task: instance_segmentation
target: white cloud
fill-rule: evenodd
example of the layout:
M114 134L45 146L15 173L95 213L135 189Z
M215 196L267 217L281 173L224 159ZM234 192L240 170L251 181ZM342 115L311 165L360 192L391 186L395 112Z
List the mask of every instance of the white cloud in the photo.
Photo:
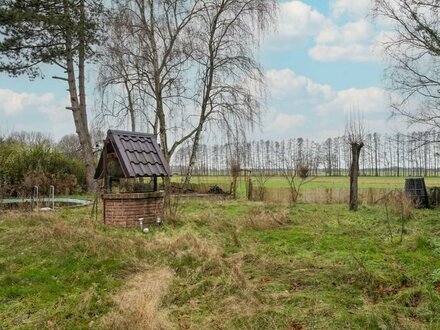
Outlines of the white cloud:
M388 92L383 89L378 87L358 88L350 88L337 91L333 90L331 86L324 84L320 84L307 77L299 75L289 69L283 69L279 70L270 70L265 74L270 95L275 102L280 102L292 109L302 111L307 110L310 112L314 111L320 114L339 113L348 113L354 109L358 109L363 113L373 113L386 111L390 102L390 96ZM301 104L301 108L296 107ZM273 114L270 115L273 119Z
M372 7L372 0L333 0L330 5L331 7L332 16L337 19L345 15L351 17L364 17L368 14Z
M380 32L366 16L371 8L370 0L331 0L331 15L327 17L311 6L301 1L295 0L281 3L278 21L278 33L269 37L269 43L266 45L267 49L278 51L286 51L303 44L313 38L315 45L309 49L309 56L317 61L330 62L340 61L361 62L377 61L379 58L374 50ZM344 17L342 25L337 19L341 17Z
M376 87L368 87L370 88L358 89L354 88L338 91L336 93L331 101L319 105L316 109L319 114L340 113L348 113L359 110L362 113L366 114L382 112L387 112L389 101L389 94L384 89Z
M337 136L343 134L345 125L344 116L353 111L359 111L364 114L367 120L375 120L379 117L387 116L389 109L390 97L387 91L379 87L357 88L334 90L331 86L318 83L307 77L300 75L289 69L271 70L266 73L270 97L271 111L264 116L263 121L265 132L275 137L297 134L305 136L313 136L324 139L329 136Z
M300 1L291 1L280 4L279 29L279 33L281 37L298 38L315 35L322 27L328 21L326 17L310 6Z
M376 60L377 58L374 45L352 44L350 45L317 45L309 50L309 55L314 59L318 61L325 62L345 61L356 62L363 62Z
M341 61L362 62L379 60L375 50L375 45L378 37L372 24L364 19L356 21L347 23L341 26L338 26L332 23L320 31L315 38L316 45L309 50L309 56L318 61L327 62Z
M296 97L304 98L308 97L321 99L325 99L329 97L331 93L331 87L328 85L319 84L314 82L309 78L297 74L289 69L282 69L280 70L269 70L266 74L267 83L271 96L276 99L280 100L288 98L298 98Z
M57 138L73 131L73 122L71 112L64 108L68 103L68 99L57 99L53 93L44 93L40 94L32 93L19 92L9 89L0 89L0 114L6 118L2 121L6 122L10 130L19 130L38 131L52 134Z
M373 34L373 27L370 22L364 19L353 22L349 22L341 26L338 26L334 24L329 24L319 32L315 38L315 41L319 44L339 43L344 44L348 44L358 42L367 41L371 41Z
M0 110L4 110L3 111L5 115L10 115L17 114L23 112L25 108L30 107L37 107L42 105L49 104L54 101L54 94L50 93L39 95L32 93L19 93L9 89L0 89Z
M266 131L270 132L283 133L287 133L291 132L305 122L306 118L303 114L294 114L276 113L269 124L268 123Z

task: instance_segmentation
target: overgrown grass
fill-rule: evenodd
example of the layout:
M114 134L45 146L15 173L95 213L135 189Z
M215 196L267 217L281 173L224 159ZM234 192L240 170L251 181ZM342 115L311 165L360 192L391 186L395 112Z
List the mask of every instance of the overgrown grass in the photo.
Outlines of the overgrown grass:
M0 215L0 327L23 329L45 328L180 329L305 329L318 328L435 329L440 327L440 226L437 210L418 210L406 224L402 243L390 237L389 228L396 238L401 228L398 215L391 212L388 223L384 208L363 206L358 213L347 212L345 205L299 205L293 209L273 204L197 200L183 203L175 224L152 229L148 235L132 230L105 228L90 217L90 208L35 214L7 213Z

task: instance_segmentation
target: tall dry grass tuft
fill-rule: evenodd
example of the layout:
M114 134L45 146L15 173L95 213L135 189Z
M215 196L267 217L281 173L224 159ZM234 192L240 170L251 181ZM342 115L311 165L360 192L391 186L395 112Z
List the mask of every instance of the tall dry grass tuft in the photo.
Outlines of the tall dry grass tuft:
M252 229L261 230L280 227L291 223L291 217L287 209L275 210L269 210L259 207L255 207L243 215L232 217L226 217L218 212L214 212L214 210L209 208L203 209L196 213L192 214L183 220L187 223L195 223L199 226L204 226L215 232L224 232L239 231L243 229Z
M168 319L166 311L161 307L161 303L173 278L173 274L169 268L160 268L138 273L132 277L122 289L112 297L116 307L101 320L101 328L108 329L152 330L171 329L173 328Z
M251 229L262 230L280 227L291 223L291 217L287 210L277 211L257 210L253 210L244 216L241 220L242 226L246 229Z
M126 260L136 260L136 251L147 248L145 241L135 237L113 236L106 235L89 220L79 220L68 218L69 222L66 222L58 212L46 212L27 214L11 212L8 216L0 218L0 225L7 225L16 228L16 232L5 234L2 238L4 242L12 244L17 243L33 244L36 248L50 248L53 254L61 255L67 253L73 257L84 258L89 257L106 258L120 255L122 250ZM21 235L16 235L18 231Z
M150 250L153 251L164 251L171 254L174 257L179 258L187 256L190 256L198 260L203 260L216 258L220 256L222 249L215 241L204 238L188 230L187 230L172 236L168 236L164 234L158 234L149 242Z

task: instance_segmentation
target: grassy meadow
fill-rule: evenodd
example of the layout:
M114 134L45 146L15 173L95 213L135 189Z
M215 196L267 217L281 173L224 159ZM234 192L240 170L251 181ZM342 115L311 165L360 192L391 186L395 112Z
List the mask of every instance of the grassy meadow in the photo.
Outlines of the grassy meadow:
M405 181L405 177L385 176L378 177L370 176L361 176L359 179L359 189L374 188L404 188ZM349 176L334 176L330 177L326 176L318 176L313 178L303 186L303 189L330 188L349 188ZM198 184L213 184L229 185L231 181L230 176L192 176L192 182ZM267 180L265 187L272 188L283 188L288 187L286 179L281 176L270 176ZM440 177L426 177L425 182L427 186L440 186ZM238 184L244 188L245 180L243 176L238 179ZM182 182L183 178L180 176L173 176L173 182ZM253 178L253 185L258 185L256 178Z
M177 214L161 227L153 227L147 235L137 230L106 228L92 216L90 208L73 209L44 213L25 213L9 212L0 214L0 329L322 329L440 329L440 224L437 210L408 211L403 230L399 212L378 207L363 207L356 213L348 212L345 205L299 205L292 207L255 202L194 200L179 202Z

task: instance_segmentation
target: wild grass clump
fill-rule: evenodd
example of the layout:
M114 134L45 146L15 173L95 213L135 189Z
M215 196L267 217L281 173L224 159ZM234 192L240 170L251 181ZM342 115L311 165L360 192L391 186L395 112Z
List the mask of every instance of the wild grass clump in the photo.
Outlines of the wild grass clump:
M189 229L184 229L184 230L173 235L161 234L156 235L153 239L149 241L149 249L154 252L166 253L170 255L174 258L178 258L191 257L198 260L202 260L218 258L221 253L221 247L214 240L210 240L190 231Z
M180 224L195 224L200 227L208 228L214 232L229 233L232 231L249 230L264 230L272 228L277 228L286 226L292 223L291 216L288 209L278 207L268 207L269 204L252 204L252 208L247 212L235 212L228 214L230 210L219 211L219 205L222 209L226 205L230 205L233 203L220 201L215 203L215 207L210 207L207 203L197 212L185 215L180 220Z
M276 211L258 210L252 210L241 219L242 229L246 229L263 230L282 227L292 223L291 216L287 210Z
M140 330L153 330L170 329L174 328L168 319L166 308L162 308L162 300L166 296L168 289L173 277L172 271L167 268L157 268L138 272L129 279L126 279L126 284L112 296L115 306L101 321L101 328L106 329L123 330L127 329Z

